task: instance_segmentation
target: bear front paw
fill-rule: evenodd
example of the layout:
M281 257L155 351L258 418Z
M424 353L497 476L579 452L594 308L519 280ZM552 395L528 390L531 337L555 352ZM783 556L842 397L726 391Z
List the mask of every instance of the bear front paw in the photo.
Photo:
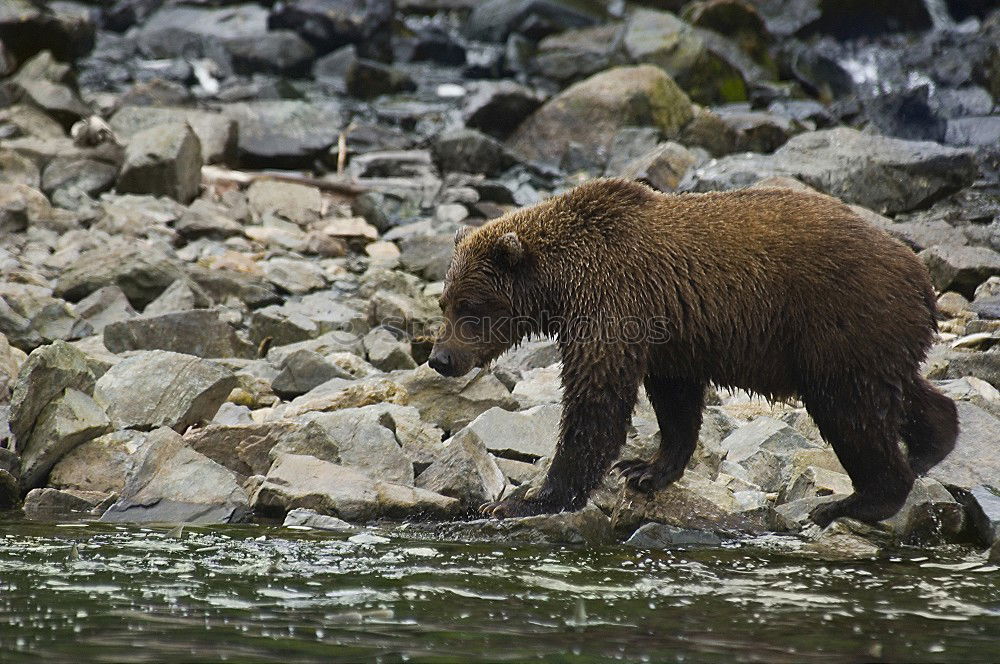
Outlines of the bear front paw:
M613 466L613 470L618 472L625 481L629 489L636 492L650 494L664 488L674 481L680 478L683 473L683 467L675 471L665 468L661 464L637 459L621 460Z

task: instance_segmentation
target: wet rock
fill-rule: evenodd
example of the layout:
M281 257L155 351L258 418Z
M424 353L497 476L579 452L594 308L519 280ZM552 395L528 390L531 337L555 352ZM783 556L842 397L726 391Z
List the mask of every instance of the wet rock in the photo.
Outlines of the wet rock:
M380 96L389 94L413 91L417 89L415 81L406 73L398 68L375 61L363 58L353 58L347 62L344 73L344 83L348 94L359 99L373 99Z
M119 169L116 165L90 159L61 158L57 157L49 162L42 173L41 184L42 190L51 197L55 198L58 191L76 188L92 197L109 190L115 185Z
M231 58L234 71L240 74L250 75L260 72L288 75L300 75L308 72L315 53L312 47L295 32L288 30L273 30L262 35L246 36L226 40L226 48Z
M236 121L238 128L238 161L241 166L253 168L312 168L314 160L325 154L336 141L343 124L340 106L333 102L311 103L300 101L276 100L231 104L224 107L224 114Z
M271 383L275 392L281 396L287 398L298 396L306 393L318 386L334 378L352 379L351 375L339 366L327 360L319 354L313 351L302 349L286 355L280 365L280 371Z
M730 530L749 532L762 532L771 530L774 517L770 509L762 507L741 512L732 492L723 485L697 473L687 472L683 477L666 488L650 496L629 492L615 505L612 519L616 532L631 533L645 522L655 522L686 529L717 531Z
M627 126L653 126L670 136L692 117L690 100L663 70L647 65L633 67L618 67L596 75L572 86L546 103L520 126L510 138L509 145L515 152L535 161L557 165L572 142L576 143L591 156L602 163L607 159L596 159L605 153L616 131Z
M243 521L248 515L248 497L232 472L186 445L180 435L167 428L159 428L149 434L141 455L127 479L120 498L101 517L102 522L123 523L177 522L184 523L229 523Z
M958 503L941 483L928 477L921 477L916 480L913 488L904 505L896 515L882 522L899 541L911 544L931 544L952 541L961 533L965 524L965 515L962 505Z
M996 433L1000 428L1000 420L981 408L970 403L961 401L956 404L958 409L960 432L954 450L941 462L928 472L928 476L940 482L950 489L958 489L970 491L977 486L985 484L990 485L1000 476L1000 458L996 453Z
M391 37L394 6L392 0L290 0L273 8L268 19L268 26L272 29L283 29L295 31L314 47L318 53L327 53L347 44L353 44L363 56L383 60L391 59Z
M942 291L954 290L967 297L972 297L977 286L992 276L1000 275L1000 254L986 247L952 246L943 245L930 247L919 254L930 272L935 287Z
M363 340L366 353L369 362L376 367L384 371L393 371L399 369L414 369L417 365L412 356L412 348L409 342L398 338L389 328L379 327L368 333Z
M277 456L264 482L250 499L254 509L266 512L286 512L295 508L305 508L353 522L364 521L376 518L446 518L458 512L458 501L426 490L375 480L360 471L304 455L282 454Z
M294 400L285 411L284 416L294 418L310 412L326 412L349 408L356 408L384 402L407 405L410 399L409 392L402 384L381 377L373 378L350 384L342 384L336 379L328 382Z
M578 545L599 546L611 543L615 539L608 517L592 503L578 511L519 518L464 521L437 524L413 525L416 530L430 532L437 539L451 539L461 541L482 541L495 542L500 541L513 544L554 545Z
M68 387L61 395L48 402L38 415L28 440L21 450L21 470L20 477L23 490L34 488L43 483L47 474L54 464L68 452L81 443L107 433L111 428L107 415L89 395Z
M283 527L304 527L327 531L342 532L355 532L357 528L344 520L334 517L320 514L312 510L301 508L297 508L288 512L282 524Z
M240 339L232 325L225 321L217 310L194 309L187 311L173 312L155 316L145 316L109 324L104 328L103 337L105 347L114 353L138 350L160 350L191 355L202 358L256 357L256 349L249 343Z
M662 549L687 546L720 546L723 541L716 533L698 530L684 529L657 523L648 523L636 530L625 543L639 548L650 549Z
M466 430L478 435L490 451L504 457L532 461L540 457L550 457L554 455L559 436L559 424L562 410L560 405L540 405L521 412L511 412L500 407L494 407L486 411L470 423Z
M124 106L113 115L109 122L111 127L121 140L127 142L137 133L156 126L166 124L187 123L195 133L201 145L203 158L206 163L231 163L235 157L237 140L236 122L231 118L215 112L187 108L138 106Z
M676 81L694 101L705 104L741 101L747 98L746 88L751 79L740 70L755 67L736 46L715 33L693 27L670 13L644 9L639 9L633 12L626 26L623 43L626 52L633 61L652 64L661 68Z
M117 190L123 193L135 193L168 196L183 203L189 203L197 194L200 188L202 160L201 146L197 136L188 124L175 123L155 126L138 132L132 136L126 149L125 161L118 179Z
M956 491L956 498L965 508L967 516L981 541L987 544L994 544L1000 540L1000 490L994 485L979 485L967 491Z
M90 116L93 111L84 103L70 86L44 79L27 80L21 79L18 84L23 91L26 99L62 124L67 129L80 119Z
M217 364L194 356L160 350L141 351L112 367L98 380L94 389L94 398L106 411L116 429L131 428L145 430L166 426L181 431L198 422L211 420L236 384L236 379L230 372Z
M48 485L60 489L89 491L120 494L124 487L125 479L131 472L146 440L146 434L132 430L124 430L106 434L86 441L76 446L55 463L49 474Z
M6 469L0 468L0 509L6 510L15 508L19 505L21 494L19 482L16 476Z
M22 509L28 519L38 521L55 520L76 517L83 515L98 516L115 500L114 494L92 491L84 491L72 489L64 490L52 488L37 488L31 490L25 497Z
M511 410L517 408L517 403L499 380L489 374L473 382L474 372L459 378L445 378L425 364L412 371L392 374L410 396L410 404L418 409L423 419L436 425L447 431L457 431L489 409L495 407Z
M763 177L776 176L793 177L823 192L879 212L893 214L923 207L969 184L976 177L971 152L927 142L916 142L876 136L844 127L801 134L792 138L772 155L730 155L694 171L682 188L703 191L749 186Z
M621 177L638 180L646 183L660 191L666 192L675 191L685 173L698 162L697 157L681 145L673 142L665 142L657 146L650 151L625 164L620 174Z
M503 42L514 32L536 39L568 29L588 26L603 22L607 16L604 3L587 0L583 2L571 2L563 0L488 0L475 6L464 27L465 35L471 39L484 41Z
M627 64L627 59L620 47L624 29L623 25L618 23L565 31L548 37L539 42L535 56L530 62L532 69L549 79L565 84L578 81L615 66Z
M505 139L532 113L540 107L544 99L539 93L532 89L508 80L493 82L480 82L463 101L462 114L465 125L499 140Z
M464 508L471 510L485 503L497 500L502 493L506 484L504 476L493 457L488 452L481 438L473 431L467 428L447 441L435 460L417 479L416 486L458 499Z
M20 369L11 399L9 423L17 451L24 450L41 412L52 402L57 400L68 388L89 394L94 388L95 378L83 353L65 342L57 341L33 351Z
M461 129L441 134L435 138L432 150L435 163L442 172L482 173L488 176L496 176L515 164L517 160L500 142L473 129Z
M839 519L823 530L815 540L806 544L802 550L812 554L823 560L851 560L875 558L881 554L881 547L867 537L857 532L854 524L846 523Z
M848 475L823 468L814 466L807 466L804 471L796 476L791 485L783 489L781 502L790 502L804 498L839 494L845 497L853 492L853 485Z

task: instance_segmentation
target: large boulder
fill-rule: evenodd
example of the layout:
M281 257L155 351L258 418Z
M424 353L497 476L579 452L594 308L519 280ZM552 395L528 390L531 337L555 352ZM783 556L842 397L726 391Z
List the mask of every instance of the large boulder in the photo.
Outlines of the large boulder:
M495 406L508 410L515 410L518 405L505 386L491 374L476 380L474 371L460 378L445 378L425 364L410 372L399 372L392 374L409 395L409 404L417 408L423 419L447 431L456 432L484 412Z
M394 3L390 0L291 0L275 5L268 18L269 28L294 31L306 40L319 54L325 54L348 44L353 44L363 56L387 61L392 58L391 41Z
M117 191L124 193L148 194L170 197L182 203L190 203L198 193L201 181L202 153L199 139L188 124L172 123L152 127L141 131L132 136L126 149L125 160L118 178Z
M239 338L234 328L222 318L219 311L202 309L168 313L156 316L134 318L109 324L103 329L104 346L114 354L135 350L164 350L207 358L222 358L233 357L252 358L256 356L256 348Z
M113 366L98 380L94 389L94 398L106 411L116 429L130 428L144 430L167 426L181 432L193 424L211 419L237 383L233 374L220 365L191 355L156 350L139 352Z
M303 168L311 169L315 159L325 154L336 142L343 125L343 117L339 106L333 102L313 103L295 100L273 100L234 104L224 107L224 113L238 123L238 162L245 167Z
M977 287L992 276L1000 275L1000 253L986 247L956 246L940 245L930 247L921 252L919 256L928 268L935 287L941 291L956 291L971 299L974 295Z
M89 393L94 389L95 378L88 363L87 356L71 345L60 341L33 350L21 368L14 386L10 407L9 423L17 451L23 450L27 444L41 412L68 389Z
M85 251L59 275L53 294L71 301L77 301L108 285L116 285L124 292L133 306L140 309L155 299L175 281L183 277L184 273L178 262L168 257L153 246L115 244L109 247L99 247Z
M100 519L105 522L227 523L243 521L249 514L248 497L232 472L187 446L181 436L168 428L159 428L149 434L140 459L136 463L126 482L120 497Z
M562 410L561 406L557 404L536 406L524 411L514 412L498 407L492 408L483 413L469 424L466 430L476 434L488 450L505 457L533 461L541 457L550 457L554 455L559 436L559 426Z
M445 443L436 460L417 477L416 486L444 495L456 498L468 509L473 509L484 503L497 500L505 488L505 478L496 461L489 453L481 438L473 431L465 429Z
M969 402L960 401L956 404L958 409L960 432L955 448L943 461L929 471L928 476L942 483L950 489L957 489L968 492L980 485L992 485L1000 475L1000 457L997 453L997 433L1000 429L1000 420L985 410Z
M47 3L28 0L4 0L0 5L0 40L4 45L4 49L21 62L44 50L50 51L61 60L70 61L87 54L94 46L96 27L93 17L84 12L74 11L72 3Z
M793 138L771 155L747 154L731 155L715 161L690 173L682 188L697 191L725 190L749 186L765 177L780 176L793 177L819 190L851 203L884 213L893 214L928 206L935 201L972 183L978 175L972 151L945 147L935 143L904 140L863 133L853 129L842 127L801 134Z
M426 490L375 480L363 472L306 455L282 454L277 456L264 481L251 497L254 508L266 512L285 512L297 508L305 508L354 522L383 517L390 518L447 518L456 514L459 508L459 501Z
M546 103L520 126L509 139L508 145L516 152L531 160L558 165L571 144L577 144L593 162L603 164L607 159L606 152L616 132L626 126L654 126L669 136L675 133L692 117L691 101L662 69L648 64L632 67L618 67L593 76L572 86Z
M66 454L78 445L108 432L111 426L107 415L89 395L72 388L67 388L62 395L49 402L39 414L27 443L21 451L21 490L27 490L41 485L52 466Z
M130 474L146 441L147 433L131 430L122 430L97 437L77 445L53 466L49 474L48 485L60 489L102 492L108 494L121 494L126 479Z
M205 163L230 162L235 155L237 136L235 121L231 118L216 112L187 108L136 106L124 106L111 117L109 124L122 141L128 142L137 133L156 126L166 124L187 123L199 139Z

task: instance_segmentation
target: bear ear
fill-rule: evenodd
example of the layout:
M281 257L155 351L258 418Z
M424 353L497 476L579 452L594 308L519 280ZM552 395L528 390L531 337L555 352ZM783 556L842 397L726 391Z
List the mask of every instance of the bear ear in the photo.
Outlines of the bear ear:
M474 230L474 226L465 225L461 225L456 231L454 237L454 244L457 246L463 240Z
M498 238L495 249L496 256L501 263L509 268L515 267L520 263L524 256L524 248L522 243L516 232L511 231L504 234Z

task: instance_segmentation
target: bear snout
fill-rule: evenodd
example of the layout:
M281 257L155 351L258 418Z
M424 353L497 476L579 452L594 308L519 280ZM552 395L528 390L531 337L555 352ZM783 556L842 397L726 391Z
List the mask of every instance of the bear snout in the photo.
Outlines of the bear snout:
M460 371L461 368L455 360L455 355L448 348L434 348L428 359L429 366L440 374L447 377L456 377L462 375L466 371Z

